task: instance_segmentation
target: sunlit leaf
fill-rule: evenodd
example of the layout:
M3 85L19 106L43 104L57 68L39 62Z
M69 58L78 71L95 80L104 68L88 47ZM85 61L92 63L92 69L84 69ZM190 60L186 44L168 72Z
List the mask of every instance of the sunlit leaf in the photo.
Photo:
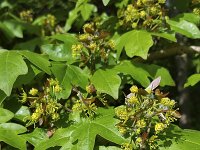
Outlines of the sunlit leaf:
M114 98L116 99L118 98L118 94L119 88L121 81L120 77L115 73L117 72L107 70L103 71L105 70L97 70L94 74L91 79L91 81L94 85L98 92L105 93L109 94L110 95Z
M179 33L186 36L190 38L196 39L200 38L200 31L197 26L193 23L183 20L178 21L174 20L169 20L166 22L170 25L171 29L178 33Z
M193 86L199 82L200 80L200 74L194 74L189 77L184 85L184 87Z
M25 51L18 51L18 53L19 53L25 57L32 63L39 68L48 74L51 74L50 67L49 69L50 63L48 60L49 59L47 59L40 54L34 53L35 52Z
M10 111L6 109L0 108L0 123L4 123L8 121L14 117L14 114Z
M22 57L22 56L17 53L12 51L8 51L0 50L0 85L0 89L5 92L6 95L10 95L13 85L19 75L27 74L28 70L27 66Z
M107 6L110 0L102 0L102 1L105 7L106 6Z
M123 48L125 49L126 53L129 57L138 56L143 57L141 58L146 59L147 57L148 52L150 48L153 44L153 40L152 39L151 34L145 31L139 30L134 30L127 32L121 36L117 43L116 48L118 52L118 58Z

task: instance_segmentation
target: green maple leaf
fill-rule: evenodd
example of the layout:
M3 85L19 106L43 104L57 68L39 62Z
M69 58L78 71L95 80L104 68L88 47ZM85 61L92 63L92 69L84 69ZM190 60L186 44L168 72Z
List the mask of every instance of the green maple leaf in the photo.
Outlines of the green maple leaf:
M121 136L116 127L115 126L118 121L118 120L114 118L114 109L112 108L107 109L99 108L97 112L98 116L93 120L86 119L67 128L58 129L53 136L53 137L46 141L42 142L35 147L35 150L40 149L45 149L56 146L61 146L61 150L67 149L80 150L93 150L95 143L95 139L97 135L99 135L104 138L112 142L120 145L125 142L127 142L127 140Z

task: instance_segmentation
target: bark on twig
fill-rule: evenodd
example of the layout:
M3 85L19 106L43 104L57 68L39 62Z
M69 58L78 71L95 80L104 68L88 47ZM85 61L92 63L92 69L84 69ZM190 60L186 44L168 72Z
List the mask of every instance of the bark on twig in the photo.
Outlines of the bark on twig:
M200 53L200 46L192 46L186 47L188 46L183 46L177 45L179 46L175 46L171 48L165 49L151 53L148 56L147 60L150 61L154 60L161 59L177 55L185 54L189 54Z

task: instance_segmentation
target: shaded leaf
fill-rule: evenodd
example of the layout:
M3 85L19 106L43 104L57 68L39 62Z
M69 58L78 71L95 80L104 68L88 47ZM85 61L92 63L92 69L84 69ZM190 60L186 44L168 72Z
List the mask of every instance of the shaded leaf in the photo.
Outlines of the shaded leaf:
M76 66L72 65L68 65L67 68L66 73L63 79L64 80L70 81L70 83L74 85L79 86L84 89L85 89L85 88L88 84L88 80L89 76L85 73L84 74L83 70Z
M200 24L200 16L197 15L193 13L185 13L177 15L174 19L177 20L185 20L189 22L193 23L197 25Z
M46 149L52 147L58 146L62 146L66 144L66 143L70 145L70 143L68 143L72 133L74 131L74 127L73 126L66 128L61 128L57 130L56 131L53 136L54 137L51 137L48 141L47 139L42 141L43 142L37 141L39 144L33 144L36 146L35 149L36 150Z
M14 87L20 87L23 83L24 85L30 83L38 74L43 73L39 68L33 65L29 62L27 62L28 69L28 73L24 75L20 75L17 79L14 84Z
M5 93L1 90L0 91L0 106L5 99L7 97Z
M11 92L13 85L19 75L27 74L28 70L27 66L22 57L22 56L17 53L12 51L8 51L0 50L0 85L0 89L5 92L6 95L9 96Z
M36 46L40 46L43 42L43 39L41 38L33 38L35 39L27 40L29 41L19 43L14 46L14 49L19 49L23 50L28 49L28 50L33 51L35 50Z
M97 134L106 139L112 142L120 145L126 141L120 134L116 127L115 128L115 124L119 121L114 118L114 110L113 108L107 109L99 108L97 113L100 115L93 121L86 121L80 124L77 128L71 135L73 140L78 142L73 146L78 150L78 149L82 149L93 150L95 142L95 138Z
M152 79L154 79L160 76L161 76L161 81L160 86L166 86L164 85L174 86L175 84L169 72L166 68L157 65L151 64L152 65L137 63L129 61L123 61L118 65L116 65L113 69L117 71L118 73L122 73L125 75L130 75L130 76L144 87L147 87L150 83L149 77Z
M114 114L114 109L112 108L107 109L99 108L97 112L98 116L93 120L86 119L81 122L77 124L71 125L70 127L58 129L50 139L42 142L35 147L36 150L45 149L52 147L58 146L62 146L61 150L71 149L72 150L78 150L82 149L93 150L95 142L95 139L97 134L110 141L120 145L125 142L127 142L120 134L115 126L116 123L118 123L118 120L114 118L115 112Z
M160 86L167 86L165 85L171 86L175 86L175 83L171 76L169 72L166 68L156 65L152 64L150 65L142 64L138 64L138 66L140 66L145 69L145 70L149 72L151 78L154 79L160 76L161 76L161 79Z
M60 95L58 96L61 98L67 99L70 96L71 92L72 86L70 82L70 79L67 72L66 73L67 67L65 64L59 63L52 63L52 65L51 69L53 74L57 79L61 85L63 90L62 90Z
M118 97L119 87L121 83L121 79L120 78L116 73L115 71L109 70L104 70L106 71L99 69L101 70L97 70L94 74L91 79L92 85L93 83L98 92L105 93L110 95L114 98L117 99Z
M22 27L20 23L14 20L5 20L7 21L0 22L0 28L8 39L11 39L15 37L22 38L23 38L23 34Z
M200 80L200 74L194 74L189 77L184 85L184 87L193 86L199 82Z
M125 75L131 75L132 78L138 82L144 87L147 87L148 86L150 82L148 78L150 75L147 71L140 66L134 65L136 64L129 62L131 61L124 61L122 62L118 65L113 68L119 73L123 73Z
M174 130L167 131L167 133L165 137L164 144L158 148L161 150L189 150L187 149L196 150L194 149L198 150L200 146L200 131L191 130L187 129L181 129L177 127L176 127L172 129Z
M41 128L35 128L33 132L26 134L21 135L21 137L25 139L27 141L34 146L36 146L43 142L47 141L49 139L47 135L46 130L45 130Z

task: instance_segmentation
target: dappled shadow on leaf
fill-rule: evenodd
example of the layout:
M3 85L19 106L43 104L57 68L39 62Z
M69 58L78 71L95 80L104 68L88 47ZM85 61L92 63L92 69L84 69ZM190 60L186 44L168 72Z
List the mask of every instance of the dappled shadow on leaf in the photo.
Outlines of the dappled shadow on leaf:
M107 146L105 147L111 146L115 146L120 148L121 146L108 140L107 140L99 135L97 135L95 141L95 148L93 149L98 150L99 150L99 147L102 146Z
M57 128L65 128L73 124L75 122L71 121L73 120L69 121L69 114L67 113L62 114L60 115L60 119L54 123Z
M180 128L174 125L170 125L168 129L166 130L165 134L161 135L160 136L160 141L157 143L159 143L159 147L163 147L166 148L171 146L173 142L179 142L179 139L180 141L182 136L183 136L180 130L181 130Z

